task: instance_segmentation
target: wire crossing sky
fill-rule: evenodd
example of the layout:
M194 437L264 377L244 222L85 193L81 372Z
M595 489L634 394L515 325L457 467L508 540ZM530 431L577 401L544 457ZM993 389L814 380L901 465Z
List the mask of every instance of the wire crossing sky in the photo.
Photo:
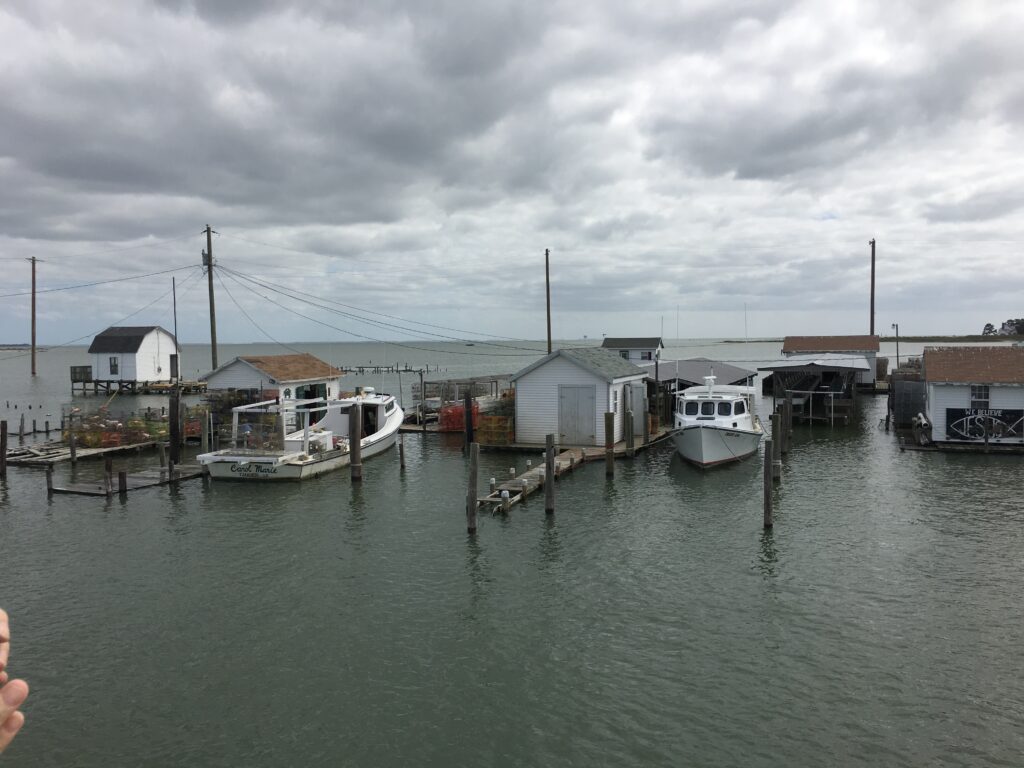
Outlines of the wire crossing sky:
M218 282L218 335L223 342L331 340L354 334L421 345L450 336L515 348L544 338L544 248L550 248L554 337L659 335L710 338L868 332L869 239L878 240L877 329L898 322L906 335L969 333L1023 314L1024 80L1024 6L1015 2L824 3L807 1L592 3L445 0L442 4L207 0L142 0L131 5L9 0L0 9L0 148L0 343L28 341L30 257L38 261L40 343L54 345L91 326L101 328L167 291L173 270L200 264L206 224L215 228L214 257L242 283ZM184 342L207 340L205 296L198 289L179 298L180 334Z

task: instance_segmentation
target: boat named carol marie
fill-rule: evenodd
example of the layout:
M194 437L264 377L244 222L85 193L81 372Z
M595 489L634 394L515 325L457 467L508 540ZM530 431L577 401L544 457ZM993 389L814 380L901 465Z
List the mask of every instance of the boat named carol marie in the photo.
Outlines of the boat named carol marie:
M756 391L753 387L726 385L715 386L715 376L704 376L705 385L688 388L677 394L673 438L678 451L683 458L704 468L742 459L756 452L763 434L763 428L758 417L752 413L753 398Z
M393 396L368 391L355 397L327 400L322 398L299 400L267 401L233 408L232 447L198 455L197 460L208 467L213 478L265 481L270 480L298 480L319 475L350 464L350 420L358 403L361 414L361 457L366 458L380 453L393 445L405 415Z

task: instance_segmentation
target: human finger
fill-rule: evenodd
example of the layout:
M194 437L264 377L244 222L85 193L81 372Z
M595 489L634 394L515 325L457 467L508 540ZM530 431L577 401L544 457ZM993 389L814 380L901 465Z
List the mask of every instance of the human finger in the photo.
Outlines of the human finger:
M5 723L10 716L18 709L28 696L29 688L26 682L22 680L12 680L0 689L0 724Z
M19 711L14 711L0 726L0 753L4 752L23 725L25 721L25 717L23 713Z
M0 672L4 671L9 655L10 642L9 622L7 613L2 609L0 609Z

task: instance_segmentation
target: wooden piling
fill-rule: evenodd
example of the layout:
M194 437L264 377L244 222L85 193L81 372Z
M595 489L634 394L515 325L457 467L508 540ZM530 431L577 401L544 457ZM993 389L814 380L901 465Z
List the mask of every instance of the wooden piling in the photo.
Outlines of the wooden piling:
M406 469L406 464L404 442L404 435L399 435L399 447L400 469Z
M46 436L49 436L50 432L50 423L48 419L44 423L44 427Z
M21 412L20 417L19 434L19 438L23 438L25 434L25 414Z
M32 423L32 434L35 435L37 431L37 420L33 418Z
M165 444L163 441L158 442L159 459L160 467L163 468L167 466L167 456Z
M472 414L473 407L472 384L467 390L464 396L464 420L465 442L467 446L471 445L474 441L474 428Z
M112 459L109 455L104 458L104 487L108 498L113 495Z
M53 495L53 464L48 464L46 467L46 481L47 493L48 497Z
M510 510L511 506L511 500L510 495L508 490L501 490L501 501L502 511L507 514Z
M469 443L469 455L470 459L466 503L467 534L475 534L477 529L478 488L479 443Z
M7 475L7 453L8 431L8 421L3 419L0 423L0 479L6 479Z
M614 477L614 426L615 416L613 412L606 412L604 417L605 421L604 425L605 429L605 443L606 477Z
M782 434L782 415L777 412L771 414L772 454L772 477L775 482L781 482L782 476L782 470L781 449L783 440L781 436Z
M349 412L349 421L350 433L349 437L351 480L354 484L362 481L361 443L362 435L362 403L356 402Z
M554 491L555 461L554 434L547 434L546 439L545 472L545 512L553 515L555 506Z
M633 416L633 411L630 409L625 412L624 418L625 446L626 455L631 458L635 455L635 442Z
M766 529L773 527L773 506L772 457L772 439L768 438L765 442L764 454L763 477L763 524Z
M180 426L180 395L176 387L172 392L170 398L170 404L168 420L169 430L169 436L170 460L176 464L180 463L181 459L180 453L182 438Z
M127 472L122 470L118 472L118 492L120 496L126 496L128 491L127 482Z
M69 436L69 444L70 460L73 466L77 461L77 442L76 435L72 429Z
M210 450L210 432L209 415L208 413L204 413L201 418L201 450L204 454Z
M175 463L173 459L168 461L167 470L167 476L169 484L175 482Z
M497 485L496 478L492 477L489 480L489 493L494 494L496 490Z

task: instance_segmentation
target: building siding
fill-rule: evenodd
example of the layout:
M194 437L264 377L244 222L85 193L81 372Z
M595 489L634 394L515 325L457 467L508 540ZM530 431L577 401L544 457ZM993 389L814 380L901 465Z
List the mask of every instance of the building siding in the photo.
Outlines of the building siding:
M155 329L146 335L136 353L92 353L93 379L100 381L148 382L159 381L170 381L170 356L176 352L173 337L169 334ZM118 360L118 373L110 374L109 360L115 356Z
M928 383L928 414L932 429L932 439L936 442L946 442L946 408L969 408L971 404L971 385L937 383ZM991 409L1024 409L1024 386L994 385L990 385L989 400ZM1021 442L1020 438L1003 440L1000 442Z
M604 414L612 408L613 392L617 393L617 406L615 410L615 442L623 440L623 387L627 381L642 381L645 376L639 375L609 383L561 357L556 358L515 380L516 398L516 442L543 444L548 433L558 435L559 385L586 386L595 385L595 446L603 446L605 441Z
M236 360L214 374L207 377L207 389L212 390L226 390L230 389L245 390L278 390L283 391L286 387L294 390L295 382L282 382L276 383L267 375L255 369L250 365L240 360ZM331 398L339 396L341 390L339 377L323 379L301 383L325 383L329 388Z

